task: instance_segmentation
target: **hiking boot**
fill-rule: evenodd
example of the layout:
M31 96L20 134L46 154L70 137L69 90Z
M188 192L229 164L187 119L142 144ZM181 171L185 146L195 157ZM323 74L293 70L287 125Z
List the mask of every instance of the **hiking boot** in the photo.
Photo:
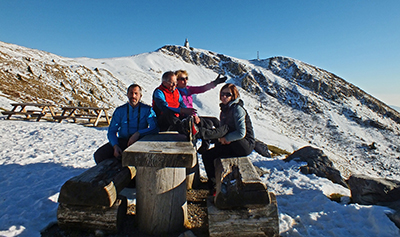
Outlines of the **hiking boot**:
M187 136L189 136L190 132L190 119L191 121L190 117L192 117L190 116L188 117L187 117L181 120L180 126L178 126L178 132Z
M199 129L195 123L194 121L194 117L192 116L190 116L182 120L182 133L187 136L189 141L194 141L196 138L196 134L198 134L199 130Z
M216 187L215 189L216 185L215 178L212 178L208 180L207 183L208 188L209 192L210 197L211 195L214 196L216 195Z
M208 150L210 145L210 140L204 140L203 139L202 144L198 150L196 151L200 154L202 154Z

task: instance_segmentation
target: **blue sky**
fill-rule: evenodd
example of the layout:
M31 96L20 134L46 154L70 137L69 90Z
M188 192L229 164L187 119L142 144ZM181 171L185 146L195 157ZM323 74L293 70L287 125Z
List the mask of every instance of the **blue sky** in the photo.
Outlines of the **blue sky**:
M82 1L2 0L0 4L0 41L42 50L66 57L79 57L104 58L128 56L153 51L165 45L182 45L187 37L191 46L216 52L243 59L255 59L259 50L260 59L275 56L285 56L294 58L327 70L341 77L388 104L400 107L400 13L400 0L375 1L369 0L341 1L321 0L309 1L305 0L271 1L239 0L221 1L198 0L186 1L140 1L130 0L102 1Z

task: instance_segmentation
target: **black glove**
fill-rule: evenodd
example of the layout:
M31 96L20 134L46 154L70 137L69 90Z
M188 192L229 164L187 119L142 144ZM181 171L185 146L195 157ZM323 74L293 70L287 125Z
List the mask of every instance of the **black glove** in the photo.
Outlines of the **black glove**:
M222 78L220 73L217 78L213 81L215 85L222 83L224 83L227 79L227 77L226 76L222 76Z

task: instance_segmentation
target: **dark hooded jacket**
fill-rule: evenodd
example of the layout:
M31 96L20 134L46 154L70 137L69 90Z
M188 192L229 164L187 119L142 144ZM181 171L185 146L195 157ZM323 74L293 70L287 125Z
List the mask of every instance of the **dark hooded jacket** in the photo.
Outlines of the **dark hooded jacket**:
M251 120L247 112L243 106L244 102L238 98L232 101L225 105L221 103L220 106L221 110L220 117L220 124L223 125L227 124L229 128L229 132L225 135L225 139L230 142L236 141L242 139L246 139L250 145L254 146L255 142L254 133Z

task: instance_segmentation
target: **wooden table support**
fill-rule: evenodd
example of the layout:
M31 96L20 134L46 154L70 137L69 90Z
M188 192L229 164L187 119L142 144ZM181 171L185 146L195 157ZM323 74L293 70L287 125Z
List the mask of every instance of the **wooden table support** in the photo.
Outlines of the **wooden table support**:
M30 119L33 117L37 117L35 121L38 121L43 117L50 114L51 116L55 116L54 109L54 105L50 104L30 103L11 103L12 107L14 108L10 111L3 111L2 114L7 115L7 119L10 119L12 115L22 115L26 116L26 119ZM40 109L38 110L27 110L27 107L35 107Z
M136 186L137 187L136 212L138 223L140 230L148 234L157 235L176 232L182 230L188 222L187 215L186 188L186 169L191 168L196 155L196 151L191 142L187 141L185 136L178 134L159 134L146 136L129 147L123 152L122 161L122 166L136 166L137 171Z
M108 125L110 124L110 119L107 113L108 108L94 107L81 107L69 106L65 107L61 107L62 111L61 115L57 116L53 116L53 118L59 122L60 122L65 119L72 119L75 123L77 119L87 119L90 121L88 122L93 121L93 126L97 126L99 122L99 120L103 117L105 118Z

